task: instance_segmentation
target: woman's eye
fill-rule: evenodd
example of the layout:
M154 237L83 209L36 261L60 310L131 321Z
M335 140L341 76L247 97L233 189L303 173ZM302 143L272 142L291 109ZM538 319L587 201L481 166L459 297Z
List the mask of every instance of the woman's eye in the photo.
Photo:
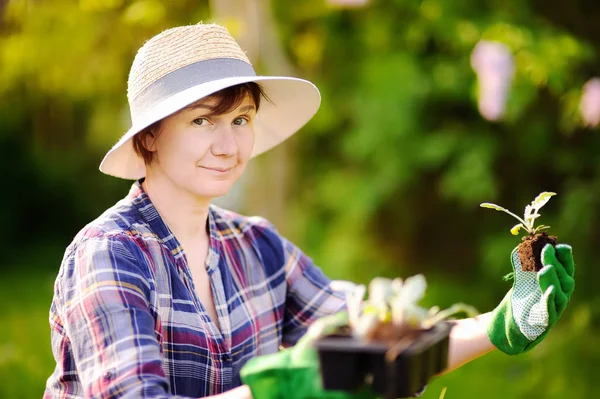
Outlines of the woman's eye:
M235 125L241 126L244 125L248 123L248 119L245 117L237 117L233 122L234 126Z
M198 118L194 120L193 123L199 126L204 126L208 124L210 122L205 118Z

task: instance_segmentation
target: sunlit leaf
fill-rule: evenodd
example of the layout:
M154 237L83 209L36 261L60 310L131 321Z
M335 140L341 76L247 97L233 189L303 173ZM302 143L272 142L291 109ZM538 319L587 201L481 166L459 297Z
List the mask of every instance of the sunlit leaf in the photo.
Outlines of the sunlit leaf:
M521 228L525 228L522 223L519 223L511 228L510 232L514 235L518 235Z
M535 221L535 219L539 218L542 215L538 213L539 214L533 214L528 216L530 217L525 218L526 222L528 222L528 225L531 227Z
M166 12L166 9L164 4L157 0L137 0L127 7L123 14L123 19L125 23L133 25L146 26L155 26L163 19Z
M535 210L539 210L542 207L548 202L551 197L556 195L556 193L552 192L543 192L537 196L534 200L531 205Z
M523 224L524 228L528 224L522 219L518 216L510 211L502 207L495 204L489 203L483 203L479 205L484 208L487 208L499 211L504 212L512 216L516 219Z
M506 212L508 212L508 210L500 206L490 203L484 203L480 204L480 207L492 209L499 211Z
M536 226L535 233L536 233L540 231L549 229L551 227L549 226L541 225L537 227Z

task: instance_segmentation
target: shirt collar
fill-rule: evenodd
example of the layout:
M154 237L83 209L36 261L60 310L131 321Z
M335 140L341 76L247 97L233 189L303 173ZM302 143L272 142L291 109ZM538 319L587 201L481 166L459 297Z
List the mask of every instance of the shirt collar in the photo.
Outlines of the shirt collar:
M149 225L151 230L157 235L160 240L171 252L176 258L180 257L183 252L182 246L166 224L142 187L143 178L133 184L127 196L139 212L145 222ZM215 207L211 204L208 211L209 243L208 259L206 263L209 270L216 266L216 261L218 262L219 255L221 247L221 236L217 221L218 216L216 212Z

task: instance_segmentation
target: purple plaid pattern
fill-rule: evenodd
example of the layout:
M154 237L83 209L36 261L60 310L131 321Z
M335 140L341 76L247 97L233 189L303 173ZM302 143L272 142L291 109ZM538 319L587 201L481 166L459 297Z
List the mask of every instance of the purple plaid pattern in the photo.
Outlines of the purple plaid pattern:
M200 397L217 394L242 384L238 373L246 361L253 357L278 351L281 345L293 345L316 318L339 311L344 305L343 298L329 288L330 280L295 246L280 236L266 220L258 217L245 217L212 205L209 210L210 246L206 266L213 288L213 295L221 329L208 317L197 297L182 249L137 181L127 196L82 230L67 249L56 280L54 297L50 311L52 347L57 364L54 372L48 380L44 398L71 398L82 397L105 398L153 398Z

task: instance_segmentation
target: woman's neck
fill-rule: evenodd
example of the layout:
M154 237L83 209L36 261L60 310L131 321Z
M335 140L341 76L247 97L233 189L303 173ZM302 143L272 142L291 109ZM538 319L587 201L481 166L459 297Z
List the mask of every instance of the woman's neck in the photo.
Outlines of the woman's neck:
M206 238L208 237L207 228L208 212L210 204L210 199L205 199L196 197L188 191L182 189L166 178L151 175L146 177L142 184L143 188L162 218L170 229L180 242L188 242Z

